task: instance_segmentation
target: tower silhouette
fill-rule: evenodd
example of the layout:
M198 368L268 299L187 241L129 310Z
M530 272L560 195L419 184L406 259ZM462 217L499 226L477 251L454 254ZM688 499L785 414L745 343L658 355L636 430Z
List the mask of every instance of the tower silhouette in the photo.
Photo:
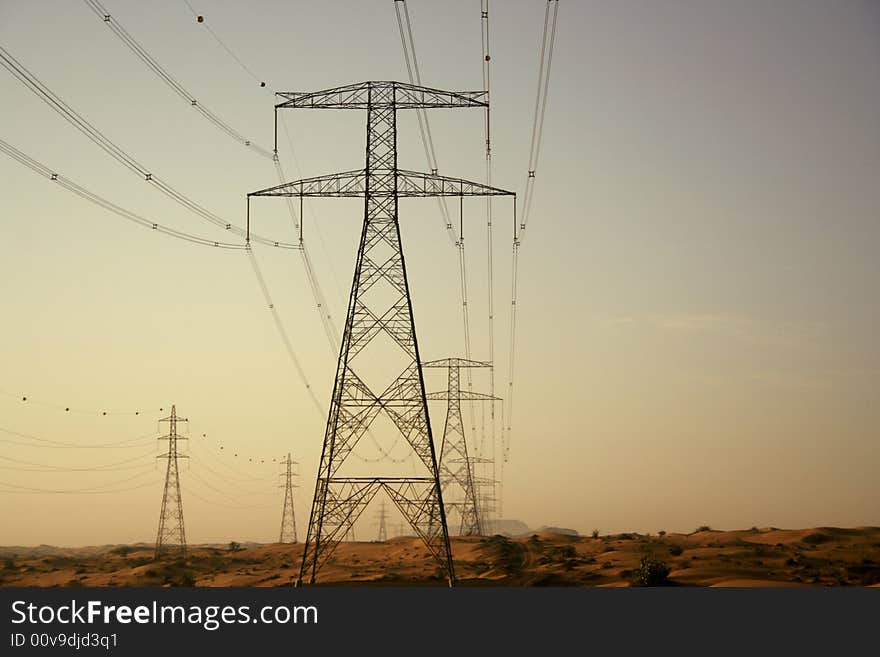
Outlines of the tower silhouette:
M386 523L387 517L387 513L385 501L382 500L379 511L377 514L377 523L378 527L377 540L379 542L384 542L388 540Z
M428 400L447 400L447 412L440 452L440 479L444 494L451 493L444 502L448 512L455 509L460 515L460 535L483 535L482 510L478 500L478 491L473 468L474 458L469 457L461 408L461 401L489 401L499 399L487 394L461 390L460 369L465 368L491 368L491 363L458 358L449 358L422 363L423 368L447 368L447 390L427 394Z
M408 280L398 221L398 201L400 197L515 195L507 191L459 179L398 169L397 151L397 109L488 107L487 92L450 92L396 82L380 81L355 84L316 92L279 92L282 102L275 106L277 151L277 110L291 108L367 110L366 160L364 169L303 179L248 194L248 228L251 197L364 197L364 218L316 483L298 585L306 578L311 584L342 538L380 489L391 499L441 566L451 586L455 579L436 456L430 424ZM422 476L346 476L345 462L379 414L383 412L419 458ZM388 370L396 362L391 382L373 389L368 383L364 365L378 361ZM389 357L361 360L384 343Z
M187 436L179 436L177 432L177 422L188 422L187 418L178 418L176 412L176 406L172 405L171 413L169 417L161 419L160 422L169 422L169 433L158 440L168 440L168 451L156 458L167 458L167 468L154 557L158 559L165 554L179 552L181 556L186 556L187 551L179 476L178 459L189 457L178 453L178 440L186 440Z
M285 460L286 470L282 475L285 481L282 485L285 489L279 543L298 543L295 515L293 503L293 488L298 487L292 483L294 475L291 466L297 462L291 460L291 455L289 452Z

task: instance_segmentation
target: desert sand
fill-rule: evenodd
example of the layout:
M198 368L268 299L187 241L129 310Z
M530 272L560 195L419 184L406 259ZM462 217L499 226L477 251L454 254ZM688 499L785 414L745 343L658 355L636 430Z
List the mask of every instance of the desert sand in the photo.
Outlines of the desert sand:
M770 528L733 531L702 530L687 534L616 534L594 538L545 532L518 537L452 537L457 579L462 586L632 586L643 556L664 563L669 570L666 585L731 587L802 586L880 586L880 527L820 528L793 530ZM186 559L167 558L154 562L152 545L139 544L82 548L38 547L0 547L0 586L215 586L283 586L295 583L303 545L262 544L191 546ZM421 541L414 537L397 537L384 542L343 542L319 574L320 585L446 585Z

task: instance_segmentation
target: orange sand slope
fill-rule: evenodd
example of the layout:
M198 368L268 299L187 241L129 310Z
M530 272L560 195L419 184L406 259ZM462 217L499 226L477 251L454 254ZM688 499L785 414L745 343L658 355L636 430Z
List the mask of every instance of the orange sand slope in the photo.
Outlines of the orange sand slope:
M542 532L523 537L453 537L452 542L456 573L461 586L630 586L638 584L723 587L839 585L874 586L880 584L880 527L844 529L823 527L803 530L757 529L737 531L700 531L689 534L646 535L620 534L592 538ZM302 545L253 545L231 551L228 546L192 546L187 559L152 560L152 547L142 544L131 546L107 546L86 548L22 547L0 548L0 586L278 586L294 583L302 554ZM422 543L414 537L398 537L385 542L343 542L319 574L318 583L341 585L446 585ZM658 579L644 578L651 565L662 572Z

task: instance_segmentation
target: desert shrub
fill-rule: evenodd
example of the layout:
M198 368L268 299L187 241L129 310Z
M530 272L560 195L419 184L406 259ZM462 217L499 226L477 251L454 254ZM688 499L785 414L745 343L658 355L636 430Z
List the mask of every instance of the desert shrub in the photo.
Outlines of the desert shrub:
M665 530L661 530L658 532L658 536L661 538L662 538L666 535L666 531Z
M684 550L682 546L678 545L673 545L670 549L670 554L673 556L679 556L683 554Z
M633 584L637 586L663 586L669 584L668 577L671 569L662 561L649 556L644 556L640 561L639 567L633 572Z
M193 573L189 572L185 572L180 578L180 586L191 587L196 586L196 581Z
M595 539L599 538L599 530L597 529L593 529L591 535L593 539Z
M228 548L229 553L230 552L235 552L239 551L243 549L239 542L234 541L230 541Z
M802 542L810 545L814 545L826 542L831 540L830 536L820 533L813 533L805 536L801 539Z
M713 531L711 527L707 525L700 525L695 531L695 533Z
M758 532L759 531L757 527L758 526L752 526L750 530L750 531L754 532Z

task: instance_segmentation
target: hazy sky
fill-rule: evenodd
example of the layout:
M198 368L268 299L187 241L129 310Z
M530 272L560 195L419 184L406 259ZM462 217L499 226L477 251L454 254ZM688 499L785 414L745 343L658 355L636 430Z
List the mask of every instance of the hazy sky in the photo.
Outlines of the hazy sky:
M723 528L879 524L880 308L880 5L871 1L563 2L531 222L521 253L516 401L510 458L504 466L503 517L585 530L689 531L701 523ZM292 366L244 255L182 243L118 219L0 155L0 272L4 309L0 332L0 428L64 443L97 444L150 436L172 402L191 420L191 469L181 473L189 541L272 540L278 536L281 500L274 459L292 451L302 473L295 512L303 537L325 425ZM251 139L272 146L272 89L307 91L370 79L407 79L393 2L190 2L268 88L261 89L195 20L183 1L104 0L111 14L204 104ZM143 65L82 2L0 0L0 44L100 130L166 181L233 223L244 224L244 194L277 183L271 163L239 146L190 108ZM74 449L0 432L0 544L83 544L156 539L162 473L148 467L156 448L135 440L126 448ZM220 240L228 235L176 205L108 157L2 69L1 138L98 194L166 225ZM544 2L491 2L494 183L521 193L525 184ZM428 360L463 354L456 250L449 245L434 200L401 201L401 224L422 356ZM482 87L479 1L409 2L423 83L448 90ZM335 368L297 252L255 250L297 354L322 406L328 402ZM365 113L290 111L284 117L297 155L281 137L281 159L290 179L362 167ZM361 201L328 199L308 205L304 232L334 320L341 329L363 212ZM482 113L476 110L436 110L430 114L441 173L483 180ZM465 202L473 357L488 359L486 243L482 203ZM511 244L509 202L497 201L494 245L498 390L507 379ZM294 237L281 200L260 200L252 217L262 234ZM427 170L414 115L400 118L400 166ZM76 408L140 410L139 416L76 415L20 401L20 395ZM113 494L14 494L10 485L49 489L145 487ZM52 467L100 467L118 464L99 472L44 472ZM435 435L441 432L445 406L431 403ZM365 539L375 535L371 508L357 532ZM429 390L444 388L443 372L427 373ZM478 373L473 387L487 391L487 376Z

